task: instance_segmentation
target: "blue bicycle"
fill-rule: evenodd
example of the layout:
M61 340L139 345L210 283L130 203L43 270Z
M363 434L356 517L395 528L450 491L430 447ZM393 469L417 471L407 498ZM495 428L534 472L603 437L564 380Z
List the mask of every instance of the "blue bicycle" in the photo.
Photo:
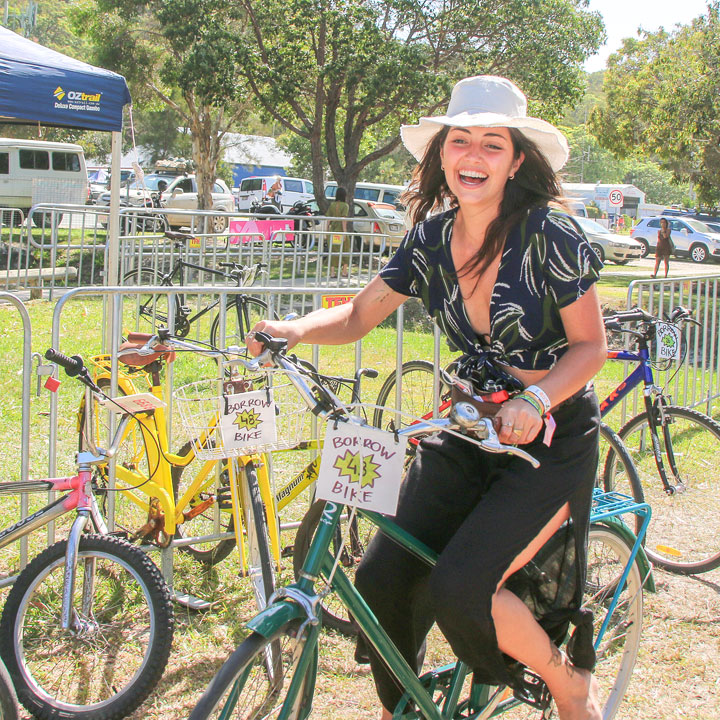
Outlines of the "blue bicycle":
M610 448L607 453L603 473L604 489L618 490L632 496L638 502L648 502L653 509L653 519L647 533L645 549L649 558L658 566L680 574L694 574L708 571L720 566L720 539L712 530L720 513L720 423L696 410L674 405L663 389L655 384L653 368L659 369L650 356L651 345L656 341L657 327L662 323L680 327L689 323L699 325L685 308L676 307L665 321L637 307L605 318L605 326L608 331L630 335L637 347L636 351L608 351L609 359L634 362L636 366L600 405L603 417L638 385L643 384L644 410L624 424L618 434L629 453L637 473L627 472L621 458Z

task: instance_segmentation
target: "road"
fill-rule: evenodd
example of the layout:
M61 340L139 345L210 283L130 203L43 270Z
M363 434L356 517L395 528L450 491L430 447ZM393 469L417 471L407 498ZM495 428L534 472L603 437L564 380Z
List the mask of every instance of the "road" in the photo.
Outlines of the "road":
M694 263L690 261L671 258L669 268L669 278L678 277L690 277L720 274L720 264L712 262L702 263ZM611 262L606 262L603 275L630 275L637 276L637 279L649 279L653 272L655 260L653 255L645 259L635 260L625 265L617 265ZM660 278L665 269L661 263L658 276Z

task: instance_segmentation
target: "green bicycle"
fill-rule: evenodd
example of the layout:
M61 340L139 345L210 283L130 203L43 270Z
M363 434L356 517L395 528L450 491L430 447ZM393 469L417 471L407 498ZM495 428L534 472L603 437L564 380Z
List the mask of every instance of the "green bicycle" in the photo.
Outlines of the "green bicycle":
M379 624L340 566L339 560L329 552L345 506L327 501L297 582L277 591L266 608L246 624L252 632L223 664L192 712L189 720L230 719L258 720L271 717L279 720L304 719L311 713L318 667L318 646L322 621L318 603L327 592L335 592L369 641L382 656L407 693L393 712L398 720L430 719L479 720L507 711L516 719L531 708L513 697L509 689L486 686L472 681L472 670L458 660L418 678ZM597 492L595 496L589 540L585 606L593 610L595 618L594 636L598 662L596 670L606 720L615 717L632 674L642 630L643 587L652 575L640 544L651 513L649 507L619 494ZM285 372L312 410L320 416L362 425L362 421L346 414L335 396L312 382L309 372L284 354L286 341L257 334L267 347L257 360L254 368L270 365ZM409 436L439 431L454 432L492 452L509 452L536 462L521 449L500 444L490 420L480 417L470 405L458 403L451 417L416 423L398 432ZM433 565L437 557L434 552L396 526L390 518L362 509L359 514L423 561ZM634 513L645 519L637 539L619 517L624 513ZM323 576L325 587L318 594L314 584Z

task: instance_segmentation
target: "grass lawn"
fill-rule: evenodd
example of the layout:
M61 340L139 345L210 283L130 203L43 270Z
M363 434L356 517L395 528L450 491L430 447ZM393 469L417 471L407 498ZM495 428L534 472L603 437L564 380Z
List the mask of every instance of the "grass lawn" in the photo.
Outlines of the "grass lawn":
M717 680L720 675L720 618L718 600L720 569L699 577L682 578L657 571L658 593L647 597L643 641L635 674L618 719L635 720L716 719L720 714ZM177 624L173 653L160 685L145 704L131 717L136 720L176 720L187 717L197 698L230 651L247 633L242 623L255 612L247 581L239 576L239 563L235 553L218 566L207 569L193 562L187 555L176 553L175 587L213 601L212 610L198 613L176 606ZM313 717L325 720L377 718L378 712L368 667L354 663L352 642L328 631L322 641L318 690ZM5 331L0 336L0 410L4 422L0 431L0 465L5 481L18 478L20 463L21 374L22 338L20 318L13 307L0 304L0 323ZM69 303L63 313L60 327L61 351L89 356L101 350L102 302L91 297L82 297ZM63 383L58 396L57 474L73 471L72 457L77 445L75 412L81 394L79 384L62 376ZM363 381L363 398L372 403L384 378L395 369L396 330L390 326L376 329L362 343L361 364L378 369L379 378ZM31 476L41 477L48 471L49 393L43 389L39 397L31 397ZM53 306L40 300L28 304L33 330L33 350L41 354L49 346ZM354 346L321 348L320 370L352 374L356 359ZM177 386L198 379L212 372L211 361L182 355L174 364L174 381ZM627 287L633 276L602 277L599 288L603 305L614 309L624 308ZM432 359L433 336L413 325L404 334L403 357ZM596 382L601 398L623 377L620 363L607 363ZM275 467L285 478L302 468L309 455L296 452L295 457L279 459ZM17 566L17 548L11 547L0 550L0 574L11 573ZM286 508L282 521L299 520L306 506L307 497ZM17 499L2 497L0 507L8 521L19 514ZM43 548L47 538L43 530L31 538L31 556ZM292 560L284 559L280 579L291 581ZM133 307L125 307L125 329L133 329ZM283 545L292 545L294 530L283 533ZM41 498L32 497L31 510L44 503ZM452 358L443 343L442 363ZM302 348L302 353L310 358L310 348ZM4 601L7 589L0 592L0 603Z

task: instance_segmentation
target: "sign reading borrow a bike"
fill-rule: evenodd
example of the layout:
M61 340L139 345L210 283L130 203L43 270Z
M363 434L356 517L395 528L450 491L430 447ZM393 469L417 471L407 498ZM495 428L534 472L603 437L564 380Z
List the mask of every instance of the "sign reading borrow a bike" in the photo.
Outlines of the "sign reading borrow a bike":
M321 499L374 511L389 515L395 515L402 478L407 439L372 427L329 422L323 448L320 470L316 488L316 496Z

